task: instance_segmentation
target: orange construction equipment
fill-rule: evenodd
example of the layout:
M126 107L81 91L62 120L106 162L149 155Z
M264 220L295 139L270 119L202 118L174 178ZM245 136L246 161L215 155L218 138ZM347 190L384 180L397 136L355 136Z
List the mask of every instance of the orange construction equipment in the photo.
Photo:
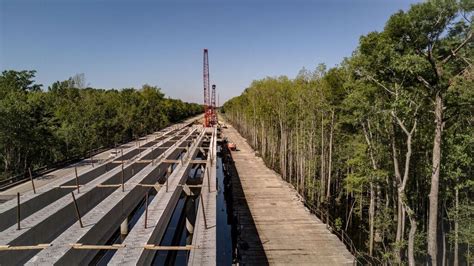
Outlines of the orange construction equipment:
M231 142L227 144L229 150L234 151L236 150L236 144L235 143L231 143Z

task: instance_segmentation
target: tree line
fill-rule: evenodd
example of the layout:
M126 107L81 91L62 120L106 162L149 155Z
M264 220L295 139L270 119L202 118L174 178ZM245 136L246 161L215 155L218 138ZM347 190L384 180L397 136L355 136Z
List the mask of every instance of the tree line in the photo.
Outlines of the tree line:
M367 257L391 264L470 265L473 261L474 227L474 179L474 68L473 20L474 1L429 1L414 5L407 11L400 11L392 15L381 32L373 32L361 37L357 49L339 65L328 70L322 63L313 71L302 69L294 80L285 76L264 78L253 82L241 95L226 102L223 107L224 115L262 156L268 166L280 173L282 178L293 184L308 204L331 215L336 220L337 230L345 230Z
M42 85L34 82L35 71L21 71L7 70L0 75L0 157L3 161L0 165L0 180L18 174L23 174L31 167L32 169L70 159L88 155L89 151L103 147L112 147L117 144L132 140L160 129L172 123L202 112L202 106L194 103L187 103L177 99L166 98L158 87L144 85L138 90L133 88L115 89L108 90L92 88L85 85L85 79L83 74L76 75L64 81L58 81L49 86L47 90L41 90Z

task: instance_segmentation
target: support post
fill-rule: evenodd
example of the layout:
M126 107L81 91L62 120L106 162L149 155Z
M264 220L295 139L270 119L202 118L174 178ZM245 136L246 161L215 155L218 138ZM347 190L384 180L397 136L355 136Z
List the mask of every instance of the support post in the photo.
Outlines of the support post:
M31 182L34 194L36 194L36 191L34 182L30 166L28 169Z
M77 203L76 199L73 192L71 190L71 194L73 199L74 204L77 217L81 228L83 228L83 225L81 217Z
M209 148L210 152L209 155L210 153L209 161L210 159L210 164L212 167L213 163L213 150L212 145L213 147L212 142Z
M153 154L155 148L153 145L152 148L151 154ZM154 165L154 159L150 160L152 161L151 164L153 167Z
M94 165L92 152L90 149L89 154L89 155L92 167L94 167Z
M148 211L148 189L145 196L145 217L144 226L146 230L147 227Z
M141 154L141 150L140 143L140 139L138 139L138 143L139 157Z
M124 192L124 164L122 159L122 163L121 168L122 169L121 174L121 180L122 192Z
M201 193L200 195L200 200L202 208L202 210L204 221L205 229L208 229L207 225L207 221L205 212L203 198Z
M20 210L20 193L17 193L17 230L20 230L21 229L20 224L21 217Z
M122 239L123 240L126 236L127 234L128 236L128 217L126 217L122 222L120 226L120 232Z
M166 192L168 192L168 181L169 177L171 174L171 165L169 165L167 170L166 179Z
M77 168L75 165L75 177L76 183L78 194L80 193L79 182L78 177Z
M208 190L209 194L211 192L210 181L210 167L206 167L208 171L207 172L207 176Z
M188 142L187 145L187 152L186 157L189 159L191 155L190 151L191 149L191 142Z

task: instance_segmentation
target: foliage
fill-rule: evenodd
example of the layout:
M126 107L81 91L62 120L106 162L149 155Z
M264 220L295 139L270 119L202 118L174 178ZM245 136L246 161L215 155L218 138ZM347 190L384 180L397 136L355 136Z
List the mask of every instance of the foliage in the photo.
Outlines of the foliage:
M90 150L102 147L110 147L116 144L136 138L160 129L170 124L201 112L202 108L200 104L187 103L174 99L166 98L159 88L147 85L138 90L131 88L119 90L107 90L85 87L84 75L77 75L61 82L55 82L45 91L41 91L41 85L34 83L35 71L16 71L10 70L3 72L0 76L0 157L3 161L0 165L0 179L24 172L30 167L34 168L45 165L49 165L55 162L86 155Z

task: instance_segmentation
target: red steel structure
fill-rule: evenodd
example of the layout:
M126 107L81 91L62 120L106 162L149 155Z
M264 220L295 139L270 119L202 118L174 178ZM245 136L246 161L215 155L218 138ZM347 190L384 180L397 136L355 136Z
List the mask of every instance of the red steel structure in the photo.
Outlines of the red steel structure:
M216 85L213 84L212 87L211 101L212 111L211 124L217 124L218 120L217 122L216 101Z
M212 113L212 109L209 96L210 92L209 70L208 54L208 50L204 49L203 66L203 70L204 92L204 126L208 128L211 124Z

